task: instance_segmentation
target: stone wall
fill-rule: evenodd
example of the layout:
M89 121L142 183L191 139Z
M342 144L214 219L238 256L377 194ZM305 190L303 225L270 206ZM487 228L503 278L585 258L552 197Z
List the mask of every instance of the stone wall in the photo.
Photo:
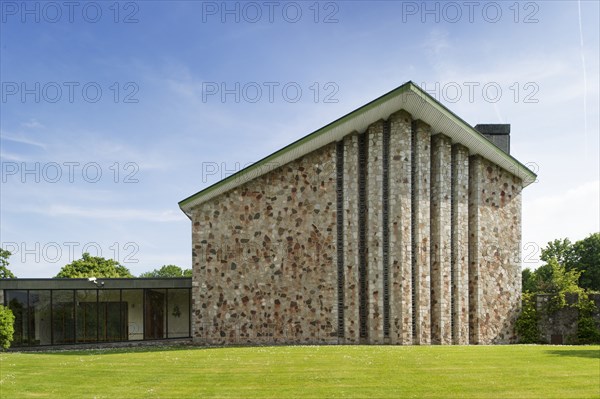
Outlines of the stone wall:
M412 232L411 228L412 216L411 194L412 180L411 172L412 156L412 131L411 127L412 119L410 114L404 111L400 111L390 116L390 120L389 195L389 230L390 276L391 280L390 297L391 329L390 333L391 343L408 345L413 343L412 282Z
M387 120L374 121L365 132L350 132L338 143L333 143L193 208L193 333L196 344L320 343L421 344L480 344L512 342L515 338L514 325L520 303L521 180L480 156L469 156L469 150L402 110L390 115Z
M469 152L467 148L459 144L455 144L452 148L451 163L452 194L451 201L451 254L452 314L452 335L454 344L464 345L469 343L469 245Z
M451 199L452 195L451 190L452 179L451 172L451 139L441 133L432 137L431 182L431 319L432 343L439 344L452 344L452 322L451 257Z
M383 168L382 168L384 121L378 121L370 126L366 134L368 142L367 147L368 158L367 165L367 200L366 207L367 213L366 234L367 240L368 290L369 314L368 319L369 343L382 344L384 340L383 321L383 231L384 227L382 222L383 214L382 204L383 190Z
M420 120L413 123L413 127L412 192L412 208L413 272L413 285L414 293L413 297L414 340L414 344L431 344L431 309L430 238L430 152L431 129L429 125Z
M193 336L196 342L210 344L278 342L295 343L319 343L336 342L337 302L335 256L335 216L335 145L330 145L244 184L229 192L203 204L193 211L193 308Z
M343 173L344 208L343 219L343 229L344 255L343 264L345 273L344 278L344 320L345 330L342 342L350 344L359 343L360 336L359 305L359 268L358 235L359 212L358 205L358 133L354 132L344 138L343 143L344 158Z
M522 183L520 179L483 158L475 155L470 161L469 179L469 286L471 343L487 344L516 342L514 325L520 310L521 284L520 252L521 234L521 197Z
M540 294L536 296L536 309L539 315L538 328L540 332L541 343L564 344L574 343L578 332L578 323L579 313L577 308L569 306L558 310L554 312L549 311L550 294ZM591 294L590 299L596 304L596 311L591 315L596 324L596 328L600 330L600 294ZM573 306L577 301L576 295L567 295L566 299L568 304Z

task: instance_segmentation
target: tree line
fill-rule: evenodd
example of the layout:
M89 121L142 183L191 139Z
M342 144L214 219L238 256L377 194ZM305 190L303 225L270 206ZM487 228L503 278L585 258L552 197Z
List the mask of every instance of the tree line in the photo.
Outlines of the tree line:
M88 253L83 253L82 258L74 261L62 267L58 273L54 278L85 278L89 277L104 278L133 278L135 277L130 270L115 260L92 256ZM175 265L169 264L153 270L140 274L138 278L158 278L181 277L192 277L192 269L184 269ZM0 279L17 278L9 269L9 258L11 254L9 251L0 248Z
M582 289L592 292L600 292L600 233L594 233L589 236L573 243L567 238L554 240L548 243L546 247L542 249L540 259L546 263L534 270L528 268L522 269L522 288L524 293L553 293L556 289L556 280L560 278L561 273L566 273L572 276L578 275L574 282Z
M576 333L566 336L567 343L578 344L595 344L600 343L600 329L594 315L599 311L589 294L600 292L600 233L595 233L573 244L569 239L559 239L549 242L547 246L542 249L541 258L546 263L534 270L526 269L522 270L522 310L516 322L516 329L521 343L545 343L540 330L541 315L536 296L540 294L547 294L549 301L544 305L546 314L552 316L561 310L569 308L577 310L577 328Z

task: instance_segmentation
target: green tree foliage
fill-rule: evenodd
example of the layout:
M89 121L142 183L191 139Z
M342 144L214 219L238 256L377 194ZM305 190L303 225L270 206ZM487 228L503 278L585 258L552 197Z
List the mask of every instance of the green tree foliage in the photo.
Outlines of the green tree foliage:
M568 261L565 265L568 270L575 269L582 271L579 282L580 287L594 291L600 291L600 233L595 233L582 240L578 241L573 245L572 254Z
M579 344L600 343L600 333L592 317L593 313L597 311L594 303L589 297L588 293L593 289L597 290L595 283L596 274L599 274L600 234L593 234L587 238L573 244L567 239L552 241L543 249L541 259L547 263L533 271L525 268L522 273L523 301L522 311L517 321L516 328L522 343L537 343L541 340L538 328L539 316L536 309L535 298L536 293L551 294L547 311L551 314L566 307L578 308L578 327L576 336L569 338L570 343ZM575 302L567 300L569 296L575 298Z
M528 268L526 268L522 270L522 291L525 293L531 293L536 292L536 287L537 287L535 278L535 272Z
M11 255L11 252L7 250L0 248L0 279L16 278L16 277L8 268L9 262L8 260Z
M129 278L133 277L129 270L114 260L90 256L89 253L83 253L82 259L76 260L69 264L65 265L55 277L56 278L84 278L88 277L107 278Z
M582 272L578 270L571 270L567 271L564 265L559 264L556 259L552 258L548 263L552 271L551 278L546 287L546 293L551 294L551 303L555 310L563 308L567 305L566 294L576 294L582 300L587 297L584 290L578 285L579 278Z
M519 337L520 343L531 344L541 343L540 334L538 327L539 315L536 308L536 295L532 293L524 293L522 299L522 311L516 323L516 330Z
M600 292L600 233L595 233L582 240L572 243L566 238L549 242L547 246L542 249L541 259L547 263L534 270L523 269L522 275L523 291L527 292L550 293L554 289L552 279L553 273L552 262L565 266L564 267L567 272L579 272L579 277L578 286L589 291L596 291Z
M175 265L164 265L159 269L155 269L151 271L140 274L139 278L157 278L180 277L192 277L192 269L186 269L184 270L179 267Z
M13 340L14 330L14 324L15 318L11 310L7 307L0 305L0 346L5 350L9 348Z
M564 265L569 262L569 260L572 256L572 247L573 245L568 238L561 239L557 239L548 243L546 247L541 250L541 260L548 263L551 259L555 259L559 263Z

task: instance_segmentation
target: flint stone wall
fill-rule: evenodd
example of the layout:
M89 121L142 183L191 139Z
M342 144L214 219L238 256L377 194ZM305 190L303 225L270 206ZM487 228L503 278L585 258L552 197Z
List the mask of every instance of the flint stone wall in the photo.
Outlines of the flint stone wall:
M235 344L369 343L374 344L482 344L515 342L514 324L520 309L521 280L520 261L522 181L479 155L470 155L469 150L402 110L371 124L365 132L349 132L340 143L333 143L243 184L192 209L193 271L193 334L195 343L214 345Z
M206 202L193 212L193 336L196 341L209 344L235 344L269 342L278 343L319 343L336 342L337 304L335 261L336 246L335 145L329 145L302 158L246 183L227 193Z

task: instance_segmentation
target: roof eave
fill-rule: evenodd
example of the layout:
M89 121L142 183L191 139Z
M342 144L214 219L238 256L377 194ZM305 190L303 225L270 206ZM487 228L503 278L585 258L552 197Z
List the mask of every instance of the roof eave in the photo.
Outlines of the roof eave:
M479 154L502 167L522 180L524 186L531 184L538 176L516 159L493 144L471 126L415 84L410 81L306 136L298 140L228 177L179 202L180 209L191 219L191 209L196 206L216 196L224 193L248 181L252 180L323 146L339 140L354 131L364 132L372 122L381 119L386 119L393 113L403 109L410 113L414 119L421 119L432 127L432 133L442 132L452 138L453 142L460 143L466 146L472 154Z

